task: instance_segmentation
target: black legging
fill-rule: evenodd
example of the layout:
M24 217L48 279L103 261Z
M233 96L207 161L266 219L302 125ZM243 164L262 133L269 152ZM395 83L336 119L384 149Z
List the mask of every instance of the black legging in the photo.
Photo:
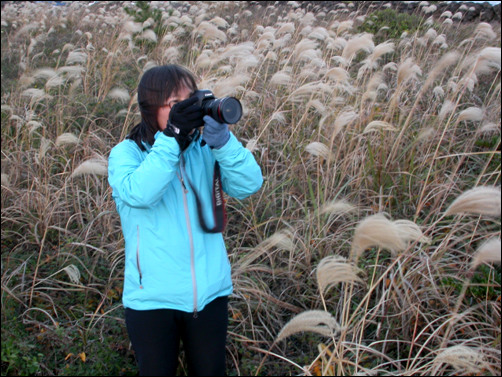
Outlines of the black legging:
M225 367L226 339L228 320L228 297L220 297L210 303L194 317L194 313L168 309L138 311L129 308L125 308L125 319L130 341L135 352L141 376L174 376L177 370L180 338L182 339L188 366L189 375L206 376L226 376Z

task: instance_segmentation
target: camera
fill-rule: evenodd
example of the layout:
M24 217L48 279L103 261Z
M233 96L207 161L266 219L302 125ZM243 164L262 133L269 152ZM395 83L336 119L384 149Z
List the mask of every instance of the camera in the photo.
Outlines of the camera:
M199 104L202 108L204 115L208 115L220 123L234 124L238 122L242 115L242 106L239 100L234 97L215 98L214 94L209 90L198 90L192 95L199 99Z

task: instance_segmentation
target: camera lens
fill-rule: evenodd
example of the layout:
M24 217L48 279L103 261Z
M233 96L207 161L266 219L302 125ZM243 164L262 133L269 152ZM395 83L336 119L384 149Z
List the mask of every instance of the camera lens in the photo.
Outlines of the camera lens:
M219 120L229 124L233 124L237 123L240 119L242 115L242 107L240 103L236 98L231 97L227 97L215 101L212 107L213 113L216 109L216 114L214 114Z

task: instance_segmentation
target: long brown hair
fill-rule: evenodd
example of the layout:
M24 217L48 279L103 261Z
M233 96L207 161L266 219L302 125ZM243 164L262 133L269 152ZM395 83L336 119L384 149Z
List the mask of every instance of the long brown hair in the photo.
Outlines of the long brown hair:
M177 65L171 64L172 65L157 66L146 71L141 78L138 88L138 102L141 114L142 121L134 127L126 138L135 141L141 150L145 150L143 142L147 143L151 146L154 144L156 132L161 129L157 122L157 113L159 108L164 105L169 98L177 93L184 87L187 87L193 91L197 90L196 80L193 74L185 68Z

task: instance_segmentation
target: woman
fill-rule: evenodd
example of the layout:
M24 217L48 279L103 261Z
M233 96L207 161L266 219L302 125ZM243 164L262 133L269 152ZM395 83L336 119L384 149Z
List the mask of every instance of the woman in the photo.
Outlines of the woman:
M226 124L220 123L203 113L197 98L191 96L197 89L194 77L186 68L174 65L154 67L145 72L138 87L138 99L142 120L123 141L113 148L109 157L109 181L120 218L125 241L125 268L123 300L127 330L138 362L141 375L176 375L180 340L182 340L190 375L225 375L225 347L228 318L228 295L232 293L231 270L222 234L221 200L219 200L219 218L214 216L213 199L221 177L222 190L229 196L242 199L258 191L263 181L261 171L252 154L239 143Z

